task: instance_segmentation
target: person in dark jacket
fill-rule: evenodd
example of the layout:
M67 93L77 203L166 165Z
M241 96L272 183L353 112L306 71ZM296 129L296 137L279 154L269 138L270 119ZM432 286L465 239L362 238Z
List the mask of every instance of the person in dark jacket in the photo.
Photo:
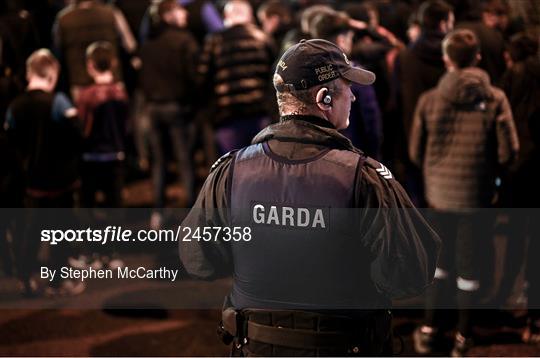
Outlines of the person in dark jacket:
M286 34L291 28L293 24L292 11L289 4L280 0L267 0L258 7L257 12L257 17L261 25L262 30L269 36L273 38L274 43L278 46L282 43Z
M482 1L479 5L481 14L479 19L475 21L470 21L460 22L456 27L473 30L480 41L482 59L480 61L478 66L486 71L494 84L499 85L502 76L506 68L504 59L505 45L504 37L502 31L498 29L497 22L498 15L497 14L498 10L495 6L496 1Z
M269 122L269 106L266 101L270 98L267 84L271 74L272 65L274 61L275 49L271 39L254 24L251 5L245 0L231 0L226 5L224 11L225 30L211 35L206 39L198 70L203 93L209 93L214 112L210 117L215 127L215 138L221 154L242 147L251 141L253 136Z
M150 117L151 125L150 141L153 159L152 174L154 189L155 210L151 220L151 225L158 228L161 224L161 212L165 204L166 166L166 138L170 139L177 165L178 176L186 189L186 197L187 205L191 205L194 199L194 172L191 154L191 148L193 143L192 124L192 105L195 101L196 95L196 61L198 54L198 46L192 35L185 29L186 23L186 12L175 0L165 0L160 3L158 7L159 16L161 20L157 35L144 43L141 49L141 57L143 64L140 76L143 92L147 102L147 109Z
M422 2L419 14L421 34L417 41L411 44L399 54L394 65L397 94L401 104L403 124L406 136L410 131L412 120L417 101L421 94L436 85L440 77L444 74L445 68L442 58L441 44L445 35L453 29L454 18L451 6L440 0Z
M23 184L25 188L25 208L72 208L75 204L75 192L79 185L78 174L78 165L81 137L77 120L77 111L65 94L54 92L60 69L59 63L49 50L41 49L34 52L27 60L27 73L28 85L26 91L20 95L10 104L4 125L10 141L15 149L17 161L22 169ZM26 295L34 295L42 292L34 276L39 270L38 253L40 245L38 229L36 223L40 220L45 220L51 225L62 228L68 218L63 216L60 221L56 213L48 211L41 211L39 216L33 211L27 211L23 231L14 240L18 271L23 282ZM66 265L69 252L67 246L51 248L49 264L59 267ZM55 281L55 287L60 291L73 294L82 292L86 286L80 281L64 280L60 282Z
M491 85L488 74L475 66L480 58L478 40L471 30L456 30L446 36L443 42L444 61L448 69L436 88L426 92L419 99L412 125L409 147L409 154L412 161L422 169L425 185L425 196L431 211L431 215L438 228L444 243L443 250L435 275L436 283L427 295L425 324L414 332L415 348L418 353L430 353L436 338L440 336L442 328L440 318L433 309L439 305L445 296L443 289L447 283L454 287L450 279L455 277L457 289L458 325L452 356L463 356L472 344L471 335L470 309L475 302L481 285L480 273L485 261L492 223L479 209L490 207L496 192L496 179L500 172L499 167L510 165L517 155L519 146L511 109L503 91Z
M538 219L538 203L540 200L540 190L538 190L537 179L540 174L540 110L537 106L535 112L530 113L529 122L531 137L534 146L526 160L522 164L522 169L518 175L518 179L519 183L526 186L532 190L524 197L520 197L520 207L527 208L529 241L526 254L526 260L527 264L525 272L528 285L527 299L528 317L527 324L522 334L522 340L527 343L534 344L540 343L540 262L538 259L540 252L540 222Z
M194 206L181 226L213 235L212 242L195 240L180 242L180 256L187 273L202 279L212 279L233 274L233 287L223 312L222 333L224 342L234 342L233 354L280 355L325 355L340 356L350 354L391 355L390 298L417 295L432 281L440 240L413 206L404 190L384 165L368 157L338 131L348 126L351 102L355 100L350 88L352 82L369 86L375 79L374 73L352 66L341 49L328 41L315 39L301 42L287 50L279 61L273 80L281 117L279 123L267 127L254 138L251 145L222 157L214 164ZM228 235L234 235L236 243L231 242ZM215 227L223 227L222 236Z
M401 119L394 123L396 129L397 137L387 139L394 142L394 150L396 163L394 168L398 177L403 181L408 192L412 197L414 202L421 206L425 205L422 195L422 187L421 176L406 156L406 150L409 139L413 115L418 99L423 92L436 86L437 82L444 73L445 67L442 60L441 45L444 35L453 29L454 17L451 6L442 0L424 1L418 11L421 29L420 38L398 54L394 65L393 84L393 101L401 115Z
M188 18L187 28L195 38L199 46L203 45L205 37L209 34L223 30L224 26L223 21L213 2L208 0L177 0L178 5L182 6L187 12ZM151 16L160 2L154 2L149 8L142 20L139 30L139 38L141 43L145 42L152 33L155 26L159 24L159 16Z
M284 37L281 44L277 44L280 46L280 54L282 54L290 47L294 45L298 42L303 39L311 39L310 29L312 28L312 22L317 15L324 13L333 13L334 11L330 6L319 4L315 4L317 5L312 5L302 10L300 14L297 26L289 30Z
M509 50L511 60L510 67L505 73L502 79L502 88L508 97L515 119L520 145L520 151L518 159L509 169L503 179L501 191L501 207L508 208L510 235L506 251L506 262L509 262L508 269L505 269L502 277L497 303L502 305L511 294L526 257L530 257L526 262L527 268L528 294L531 310L531 315L525 340L531 342L540 341L540 324L538 310L533 309L539 307L540 297L538 285L538 270L534 256L538 254L537 236L539 232L535 212L528 210L524 213L520 208L538 208L539 196L538 186L532 182L538 177L538 122L540 110L540 60L538 56L539 43L537 39L527 34L521 33L514 36L510 41ZM527 238L530 237L527 252L525 255Z

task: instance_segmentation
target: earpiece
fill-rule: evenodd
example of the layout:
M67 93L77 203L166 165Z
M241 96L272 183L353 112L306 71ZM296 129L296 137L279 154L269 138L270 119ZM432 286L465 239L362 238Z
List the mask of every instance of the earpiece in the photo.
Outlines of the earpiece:
M328 89L325 89L324 97L323 98L322 103L326 104L324 105L332 106L332 98L329 92L328 93Z

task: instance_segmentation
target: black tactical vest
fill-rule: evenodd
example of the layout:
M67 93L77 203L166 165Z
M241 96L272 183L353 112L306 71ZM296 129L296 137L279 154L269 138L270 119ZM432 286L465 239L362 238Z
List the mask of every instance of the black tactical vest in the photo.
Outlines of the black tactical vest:
M251 241L233 243L234 279L231 302L237 308L294 309L374 309L381 301L370 278L370 261L368 249L364 248L355 226L360 220L353 209L355 184L358 166L363 164L363 156L347 150L328 149L315 157L304 160L289 160L273 153L267 143L263 142L246 148L237 153L232 164L230 193L231 199L231 226L251 227Z

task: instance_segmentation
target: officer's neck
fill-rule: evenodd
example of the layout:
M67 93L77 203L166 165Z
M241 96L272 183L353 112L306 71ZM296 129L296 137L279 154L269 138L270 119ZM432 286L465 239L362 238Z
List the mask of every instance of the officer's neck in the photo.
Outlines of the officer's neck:
M335 129L335 127L331 122L324 118L320 116L312 114L299 114L291 113L293 114L282 115L280 119L283 122L291 120L300 120L304 121L323 127Z

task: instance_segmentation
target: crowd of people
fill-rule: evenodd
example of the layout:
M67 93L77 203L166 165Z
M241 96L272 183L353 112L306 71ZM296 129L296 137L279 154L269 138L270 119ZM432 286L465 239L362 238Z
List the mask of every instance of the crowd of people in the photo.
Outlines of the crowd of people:
M458 307L468 307L482 284L474 255L493 238L484 232L488 224L464 208L535 208L540 198L535 182L539 162L540 56L540 9L535 1L488 0L370 1L190 0L42 1L0 1L0 118L5 118L0 138L2 206L38 208L101 207L124 207L123 188L134 172L149 173L152 181L154 209L148 223L153 229L162 227L168 174L172 171L184 190L184 206L193 205L201 179L199 167L208 168L220 155L248 145L259 131L279 118L272 79L280 55L301 39L320 38L336 44L352 63L374 72L378 78L373 85L352 85L355 100L350 110L350 126L342 132L354 145L389 167L418 207L430 208L431 219L443 240L443 251L435 276L435 284L428 290L425 323L415 331L415 349L420 353L430 353L440 332L434 310L445 283L455 279ZM540 253L536 239L540 232L532 216L508 213L514 272L508 272L498 300L506 300L522 262L528 261L529 300L536 303L539 294L534 255ZM461 309L453 355L463 355L470 345L471 322L469 309ZM524 337L529 341L540 341L540 318L533 314ZM18 271L27 292L35 291L31 265ZM17 245L27 261L37 252L37 242ZM4 221L0 236L10 229ZM120 260L110 260L109 264L122 265Z

